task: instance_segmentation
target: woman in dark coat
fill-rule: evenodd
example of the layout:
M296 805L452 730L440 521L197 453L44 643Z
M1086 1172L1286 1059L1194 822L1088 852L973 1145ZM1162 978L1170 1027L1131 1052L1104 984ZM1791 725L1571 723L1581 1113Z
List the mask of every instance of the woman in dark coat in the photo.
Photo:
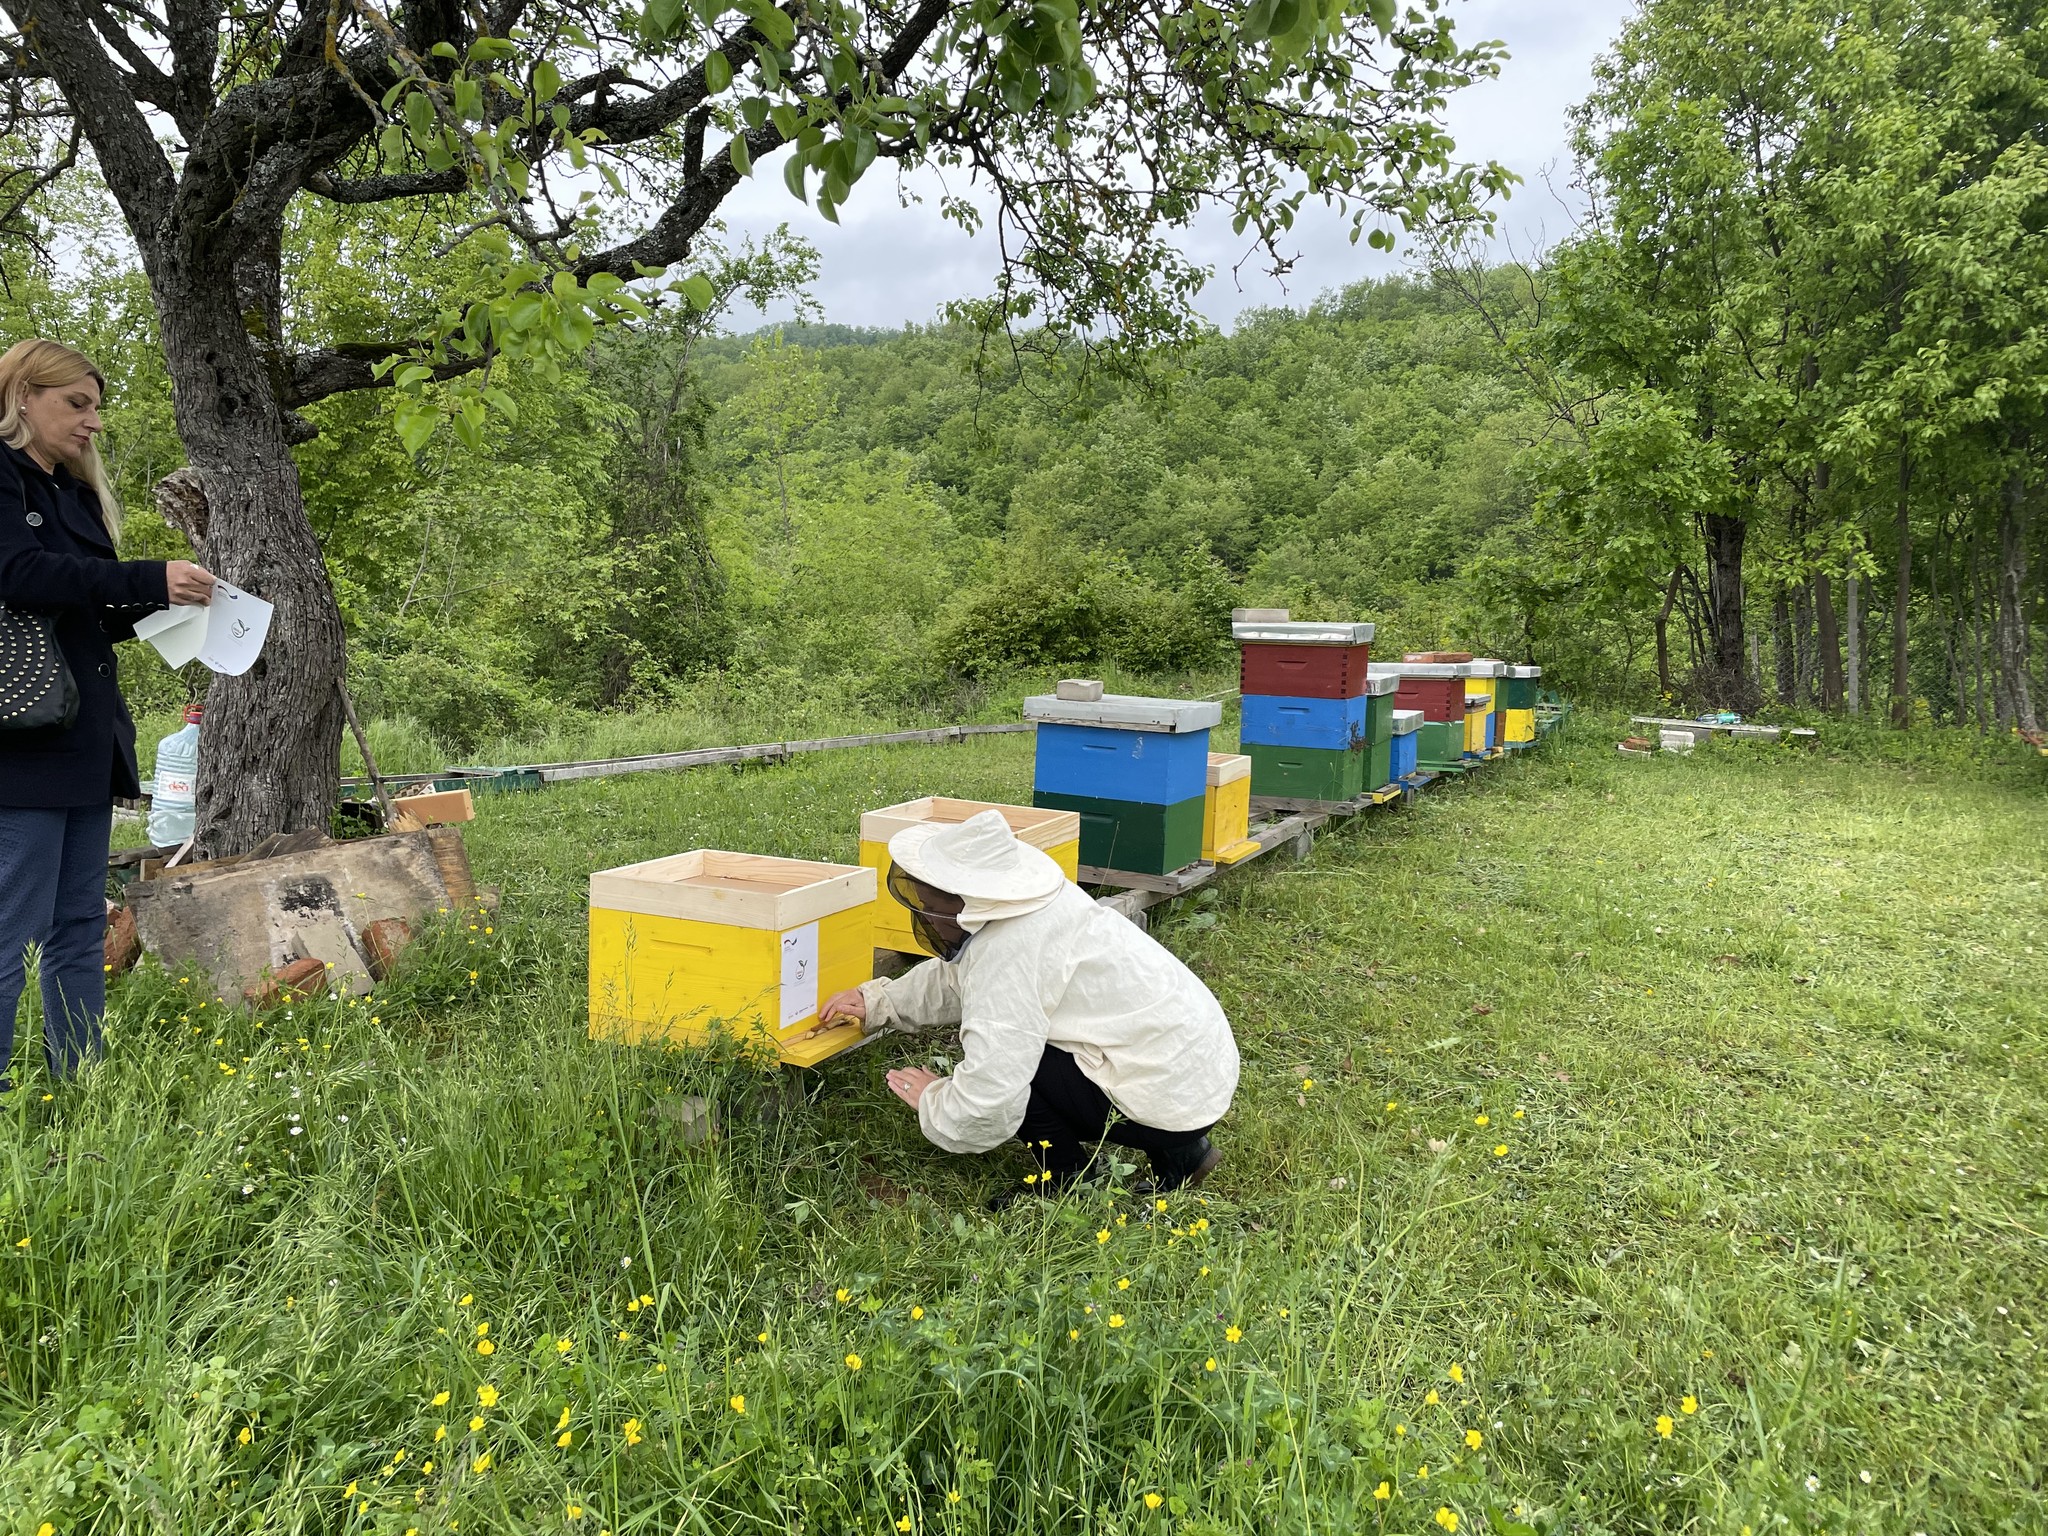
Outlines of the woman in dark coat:
M125 562L116 558L120 514L95 445L104 378L87 358L59 343L32 338L0 354L0 605L54 618L57 642L77 686L80 707L71 727L0 731L0 1074L10 1061L28 945L40 944L46 1060L52 1076L66 1076L97 1051L105 994L102 941L106 919L104 891L113 797L139 794L134 728L119 691L113 642L131 637L134 620L169 605L209 602L214 577L190 562ZM12 1090L12 1079L0 1075L0 1092Z

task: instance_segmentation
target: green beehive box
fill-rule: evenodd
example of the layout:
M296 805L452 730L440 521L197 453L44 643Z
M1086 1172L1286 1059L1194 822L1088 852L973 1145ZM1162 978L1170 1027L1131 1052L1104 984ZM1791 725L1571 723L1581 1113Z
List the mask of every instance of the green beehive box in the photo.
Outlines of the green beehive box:
M1418 761L1424 771L1462 765L1465 727L1462 719L1457 721L1425 721L1419 730Z
M1147 874L1168 874L1201 860L1206 793L1174 804L1157 805L1035 790L1032 803L1035 807L1076 812L1080 818L1080 865Z
M1520 678L1510 675L1497 684L1500 695L1499 706L1504 709L1534 709L1537 686L1536 680L1532 678Z
M1383 745L1389 743L1392 733L1392 717L1395 707L1396 694L1393 689L1369 696L1365 739L1372 743Z
M1368 760L1365 777L1365 789L1376 790L1388 784L1392 778L1392 748L1390 711L1387 731L1375 736L1362 751Z
M1363 792L1372 749L1335 750L1245 744L1239 749L1252 758L1252 795L1276 798L1336 801L1350 800Z

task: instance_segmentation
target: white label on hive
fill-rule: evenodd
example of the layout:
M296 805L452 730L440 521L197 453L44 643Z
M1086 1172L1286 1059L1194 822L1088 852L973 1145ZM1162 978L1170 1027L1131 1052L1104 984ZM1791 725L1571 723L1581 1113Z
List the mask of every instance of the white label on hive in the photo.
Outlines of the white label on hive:
M815 1014L818 1006L819 925L815 922L781 934L780 1028L786 1029Z

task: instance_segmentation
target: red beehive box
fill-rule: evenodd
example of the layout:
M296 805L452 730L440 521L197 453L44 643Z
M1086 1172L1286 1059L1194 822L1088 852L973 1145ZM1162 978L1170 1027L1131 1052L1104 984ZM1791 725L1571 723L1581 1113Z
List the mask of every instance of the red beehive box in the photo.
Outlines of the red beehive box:
M1455 665L1440 663L1396 663L1374 666L1371 670L1374 675L1390 675L1398 679L1394 708L1404 710L1420 710L1428 722L1464 722L1466 681Z
M1245 643L1241 651L1241 693L1302 698L1342 699L1364 696L1368 684L1369 645L1334 646Z

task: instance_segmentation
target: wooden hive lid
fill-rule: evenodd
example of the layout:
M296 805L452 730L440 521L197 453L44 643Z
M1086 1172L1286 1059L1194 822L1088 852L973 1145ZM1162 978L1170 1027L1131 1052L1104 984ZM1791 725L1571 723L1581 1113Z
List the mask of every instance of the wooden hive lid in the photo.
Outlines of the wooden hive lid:
M1249 777L1252 767L1250 755L1212 752L1208 756L1206 783L1210 786L1215 787Z
M1410 734L1418 731L1425 722L1424 712L1417 710L1395 710L1392 716L1392 733L1397 735L1402 734Z
M1098 701L1063 700L1051 695L1027 697L1023 703L1023 718L1034 723L1087 726L1147 732L1178 734L1207 730L1221 723L1221 704L1215 701L1183 700L1107 694Z
M1020 841L1045 851L1080 838L1079 812L930 796L864 813L860 822L860 839L885 845L896 833L916 825L932 822L959 824L988 809L1000 812Z
M1492 678L1504 675L1506 670L1505 664L1497 659L1485 658L1475 658L1461 665L1460 674L1469 678Z
M1374 638L1375 625L1371 622L1317 621L1252 621L1232 623L1232 636L1238 643L1255 643L1351 647L1367 644Z
M871 868L707 849L700 849L592 874L589 899L593 908L780 932L874 901L877 894L876 872Z
M1529 680L1539 678L1542 674L1542 667L1534 665L1509 665L1506 670L1506 676L1514 679Z

